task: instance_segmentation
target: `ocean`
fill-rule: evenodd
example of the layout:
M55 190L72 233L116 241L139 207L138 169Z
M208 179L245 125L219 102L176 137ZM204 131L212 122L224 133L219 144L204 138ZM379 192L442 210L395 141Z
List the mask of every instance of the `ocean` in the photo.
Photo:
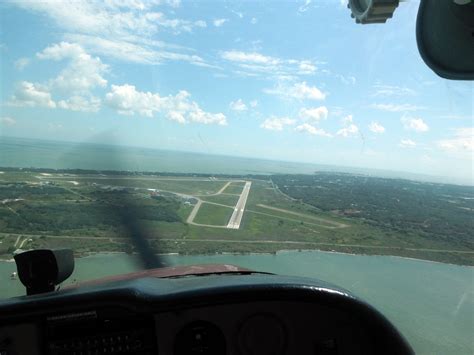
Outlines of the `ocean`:
M274 255L269 254L181 256L177 255L166 256L168 265L186 264L221 263L238 265L255 270L283 274L318 278L349 290L374 306L392 321L412 345L417 354L435 355L458 354L474 354L474 267L461 266L386 256L375 256L357 255L312 251L303 252L281 252ZM137 270L137 265L133 256L122 254L97 254L87 257L77 259L74 273L69 280L85 280ZM0 265L0 297L10 297L24 294L24 288L18 280L10 280L10 274L17 269L14 263L2 261Z
M463 184L465 182L441 177L386 170L351 167L344 167L333 165L314 164L228 156L144 148L119 146L91 143L75 143L8 137L0 135L0 167L71 169L110 170L178 173L225 174L233 175L300 174L311 174L317 171L322 171L352 173L387 178L400 178L439 183L448 183Z

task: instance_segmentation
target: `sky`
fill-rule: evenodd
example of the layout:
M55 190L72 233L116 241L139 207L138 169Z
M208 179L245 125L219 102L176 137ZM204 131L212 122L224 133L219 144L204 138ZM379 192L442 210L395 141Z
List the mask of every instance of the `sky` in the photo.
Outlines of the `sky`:
M401 171L440 176L473 184L474 124L474 87L472 82L451 81L437 77L423 62L417 50L415 32L418 1L402 2L392 18L384 25L359 25L354 22L344 0L260 1L111 0L99 1L7 1L0 3L0 135L78 142L93 142L281 160Z

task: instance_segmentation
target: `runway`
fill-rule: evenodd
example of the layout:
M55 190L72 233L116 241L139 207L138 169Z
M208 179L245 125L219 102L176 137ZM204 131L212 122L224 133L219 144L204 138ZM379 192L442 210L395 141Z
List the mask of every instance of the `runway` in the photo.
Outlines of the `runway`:
M232 229L239 229L240 225L244 212L251 185L251 182L246 182L238 201L230 218L228 223L227 228Z

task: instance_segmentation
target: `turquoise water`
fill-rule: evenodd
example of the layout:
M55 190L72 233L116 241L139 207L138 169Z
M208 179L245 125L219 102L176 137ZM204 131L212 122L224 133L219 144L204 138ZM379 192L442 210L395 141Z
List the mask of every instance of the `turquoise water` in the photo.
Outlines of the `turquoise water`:
M406 259L396 257L355 255L311 251L309 252L284 252L273 255L265 254L255 255L167 256L168 264L230 263L261 271L267 271L281 274L314 277L348 289L373 305L388 317L401 331L419 354L474 354L474 268L445 264ZM79 281L136 270L133 257L123 254L100 254L76 260L76 270L70 279ZM15 271L15 263L0 262L0 295L5 297L23 294L23 289L18 280L10 280L10 273Z

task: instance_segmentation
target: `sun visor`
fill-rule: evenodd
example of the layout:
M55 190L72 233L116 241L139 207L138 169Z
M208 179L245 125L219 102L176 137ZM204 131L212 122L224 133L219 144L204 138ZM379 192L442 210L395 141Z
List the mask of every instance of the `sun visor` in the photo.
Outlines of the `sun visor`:
M437 74L442 77L447 79L464 80L474 80L474 0L421 0L417 20L417 42L420 54L427 65Z

